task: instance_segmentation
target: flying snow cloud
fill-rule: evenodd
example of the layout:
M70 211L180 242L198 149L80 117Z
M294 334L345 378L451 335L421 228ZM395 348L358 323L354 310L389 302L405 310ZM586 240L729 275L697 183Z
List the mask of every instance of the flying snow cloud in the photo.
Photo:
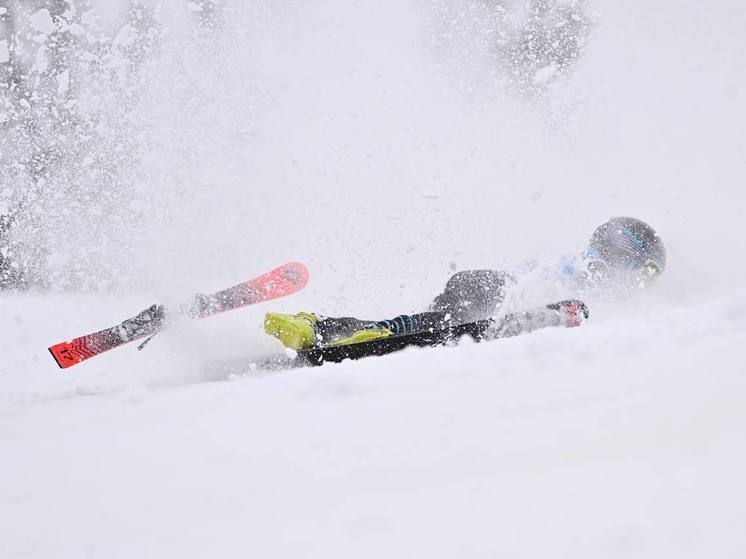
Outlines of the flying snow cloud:
M32 284L79 289L165 288L189 291L289 259L307 260L320 280L317 295L342 308L356 300L361 289L395 307L430 295L454 268L508 266L541 253L575 249L598 223L613 215L636 215L651 222L664 236L671 250L671 277L689 278L681 293L703 285L734 285L744 280L744 266L728 257L740 248L725 224L738 218L744 165L739 155L743 142L742 81L732 71L743 46L734 16L732 33L716 33L715 25L678 6L544 0L529 2L433 1L417 5L398 2L250 3L210 2L97 5L31 10L19 5L1 15L0 61L27 76L24 88L3 92L3 203L16 218L4 243L32 273ZM686 31L661 38L659 20L673 13ZM700 263L718 261L717 274Z

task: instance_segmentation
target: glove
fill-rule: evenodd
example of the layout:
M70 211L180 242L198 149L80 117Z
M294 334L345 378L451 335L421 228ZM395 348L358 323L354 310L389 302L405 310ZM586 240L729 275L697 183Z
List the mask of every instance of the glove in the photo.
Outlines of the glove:
M548 308L557 311L561 326L570 327L576 327L581 325L583 321L589 318L589 312L587 306L581 300L567 300L548 305Z

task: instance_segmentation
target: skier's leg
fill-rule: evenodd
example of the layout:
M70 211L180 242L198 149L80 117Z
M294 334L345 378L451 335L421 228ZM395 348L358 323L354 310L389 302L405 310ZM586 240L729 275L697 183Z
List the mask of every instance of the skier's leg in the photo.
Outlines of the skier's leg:
M303 312L294 315L275 313L266 313L264 325L265 332L277 338L287 347L297 350L321 344L330 345L355 343L428 330L441 328L447 324L447 315L439 312L428 312L409 315L400 315L392 319L375 321L348 317L325 317L311 313Z
M317 323L317 330L326 341L348 337L361 330L379 330L384 329L389 331L394 335L403 335L435 328L443 328L447 319L445 313L437 312L425 312L408 315L400 315L391 319L372 321L374 320L364 320L351 317L320 317Z

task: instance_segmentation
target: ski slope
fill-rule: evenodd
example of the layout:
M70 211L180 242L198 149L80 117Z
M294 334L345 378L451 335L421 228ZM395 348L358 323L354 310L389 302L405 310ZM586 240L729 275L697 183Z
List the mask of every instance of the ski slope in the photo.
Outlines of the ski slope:
M42 351L46 334L26 325L3 360L15 365L0 376L3 486L0 501L3 557L237 557L241 556L478 557L490 556L655 557L740 556L746 546L741 528L746 492L743 485L746 381L741 354L746 337L746 292L694 307L662 308L640 315L593 321L576 330L551 330L499 342L442 349L412 350L391 356L263 376L250 372L217 382L207 363L182 363L183 383L164 387L158 370L140 371L146 361L168 362L168 345L179 346L178 335L156 339L143 355L129 347L81 366L72 374L58 374ZM41 320L47 308L24 300L4 301ZM4 316L3 332L20 329ZM194 382L202 366L203 382Z
M580 58L561 80L551 66L540 67L529 80L533 95L515 93L489 50L500 30L485 14L487 2L320 1L292 2L227 2L215 36L205 40L188 21L200 3L158 3L164 40L131 82L114 59L111 87L128 95L126 155L112 162L113 176L133 177L128 205L112 209L109 198L91 199L87 221L48 220L46 250L60 274L85 270L99 293L57 286L45 293L0 293L0 558L144 557L527 557L732 558L745 556L746 373L746 243L737 228L744 220L746 169L745 9L735 0L660 2L588 0L592 25ZM652 223L666 241L670 265L658 285L632 299L590 303L591 320L581 328L547 330L509 340L441 349L415 349L380 358L273 374L222 364L282 350L260 331L262 312L304 310L378 318L424 308L455 269L509 267L541 255L556 255L582 244L595 226L614 215L634 215ZM50 344L112 325L155 302L174 303L197 291L213 292L290 260L304 261L311 270L311 284L296 296L159 333L143 352L125 346L62 373L45 350ZM124 3L97 3L103 32L126 43ZM103 88L102 106L117 106L122 98ZM522 3L505 2L519 22Z

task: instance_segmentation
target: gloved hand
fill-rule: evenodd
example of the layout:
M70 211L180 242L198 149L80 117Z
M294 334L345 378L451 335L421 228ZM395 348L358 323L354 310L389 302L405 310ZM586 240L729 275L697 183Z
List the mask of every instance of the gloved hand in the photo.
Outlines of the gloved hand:
M583 321L589 318L589 311L585 303L579 300L566 300L548 305L549 309L558 311L560 321L560 325L567 327L576 327L581 325Z

